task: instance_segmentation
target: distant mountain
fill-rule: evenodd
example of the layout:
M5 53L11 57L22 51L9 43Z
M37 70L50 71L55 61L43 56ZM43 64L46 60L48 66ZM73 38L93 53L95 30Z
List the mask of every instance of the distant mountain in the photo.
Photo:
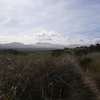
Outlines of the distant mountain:
M26 46L24 44L15 42L11 42L13 43L0 44L0 49L4 49L17 48L24 48Z
M83 44L85 45L80 44L76 44L66 45L57 44L46 42L38 42L35 44L25 44L18 42L14 42L10 43L0 44L0 49L11 49L24 50L49 50L60 49L69 48L73 48L83 46L87 45L86 46L90 45L88 44Z
M39 42L35 44L37 45L35 46L38 46L42 48L42 47L47 48L53 48L60 49L64 49L65 46L63 45L51 43L44 43Z
M11 42L13 43L0 44L0 49L14 49L23 50L21 49L26 50L45 50L58 49L64 49L64 47L65 46L56 44L48 43L39 43L39 42L35 44L31 44L27 45L22 43L16 42Z

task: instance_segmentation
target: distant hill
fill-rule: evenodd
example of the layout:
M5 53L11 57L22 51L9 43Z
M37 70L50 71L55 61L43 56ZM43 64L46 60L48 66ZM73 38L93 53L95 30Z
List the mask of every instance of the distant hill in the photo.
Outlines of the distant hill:
M32 51L37 50L52 50L61 49L70 48L74 48L78 47L87 46L88 48L89 44L85 45L78 44L64 45L51 43L45 42L38 42L35 44L26 44L18 42L13 42L11 43L6 43L0 44L0 49L10 49L23 50L21 51L26 50Z
M48 43L41 43L31 44L27 45L29 44L25 44L17 42L14 42L10 43L0 44L0 49L11 49L24 50L49 50L60 49L64 49L64 47L65 46L56 44Z

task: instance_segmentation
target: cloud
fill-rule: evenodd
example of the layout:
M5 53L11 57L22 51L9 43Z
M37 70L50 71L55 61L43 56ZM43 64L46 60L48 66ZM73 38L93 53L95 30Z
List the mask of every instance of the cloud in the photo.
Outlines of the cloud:
M42 43L46 43L57 44L64 45L79 44L85 44L88 42L82 41L80 36L77 37L76 35L76 37L74 36L71 38L67 36L66 36L63 34L52 31L40 31L42 32L32 33L28 35L29 34L22 34L12 35L6 36L8 35L4 36L6 35L1 35L0 38L0 43L5 43L18 42L26 44L31 44Z
M55 36L51 36L56 40L60 42L60 37L62 41L63 44L68 36L69 38L75 37L74 41L75 39L75 42L77 38L88 39L93 39L98 37L99 36L100 38L100 15L99 11L100 7L100 0L15 0L17 1L11 0L0 0L0 35L10 35L7 37L15 36L19 34L23 34L21 36L24 34L30 40L29 35L30 37L32 33L36 38L38 32L46 30L48 30L48 32L54 31L56 35L56 39ZM44 35L43 34L41 41L46 38L48 38ZM59 32L60 34L62 36L59 36ZM64 33L64 37L63 35Z

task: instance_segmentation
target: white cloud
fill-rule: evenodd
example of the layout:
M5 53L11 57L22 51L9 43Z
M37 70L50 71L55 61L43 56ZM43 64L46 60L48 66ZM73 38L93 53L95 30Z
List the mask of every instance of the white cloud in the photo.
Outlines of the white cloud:
M40 32L39 34L41 33L40 31L46 30L50 31L45 35L41 36L41 39L39 38L41 41L45 41L47 39L52 40L50 37L50 36L54 39L53 40L53 42L57 43L55 42L59 41L59 43L67 43L70 39L66 38L69 37L74 41L79 41L79 38L82 39L89 37L92 33L92 38L96 38L97 36L95 33L99 33L98 35L99 37L100 35L100 19L99 21L100 15L99 11L100 7L100 1L98 0L54 0L0 0L0 36L2 36L2 35L8 38L7 42L12 41L13 41L13 35L15 38L17 34L18 36L16 41L20 41L31 42L38 41L37 36L37 32ZM54 32L52 36L46 35L49 34L50 33L51 35L51 31L55 31ZM33 38L31 40L31 34L33 34ZM25 36L26 37L22 39L21 37ZM69 42L72 43L72 41ZM60 36L59 34L60 32ZM55 35L56 33L56 37ZM74 36L74 40L73 38Z
M67 37L63 34L52 31L41 31L43 32L32 33L28 35L29 34L23 34L11 35L7 36L3 35L0 36L0 43L7 43L14 42L18 42L26 44L30 44L43 43L49 43L56 44L67 45L76 44L80 44L87 43L85 41L81 41L81 37L79 36L68 37L67 35Z
M4 43L17 42L23 43L27 44L36 43L36 41L35 37L25 36L26 35L21 36L23 35L19 35L15 36L14 35L10 36L0 36L0 43ZM34 42L33 43L33 41L34 41Z

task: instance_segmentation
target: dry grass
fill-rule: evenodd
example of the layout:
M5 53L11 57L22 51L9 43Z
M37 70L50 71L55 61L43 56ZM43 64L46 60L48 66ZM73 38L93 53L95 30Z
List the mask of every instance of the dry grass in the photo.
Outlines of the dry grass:
M35 54L34 53L32 54L22 55L18 54L20 55L5 54L7 55L1 54L0 57L0 100L67 100L96 100L96 97L94 92L90 89L89 84L83 82L83 78L81 78L86 76L82 76L82 71L80 66L78 65L76 57L74 57L68 54L65 55L65 54L58 56L51 56L53 55L49 53L43 54L39 53Z

